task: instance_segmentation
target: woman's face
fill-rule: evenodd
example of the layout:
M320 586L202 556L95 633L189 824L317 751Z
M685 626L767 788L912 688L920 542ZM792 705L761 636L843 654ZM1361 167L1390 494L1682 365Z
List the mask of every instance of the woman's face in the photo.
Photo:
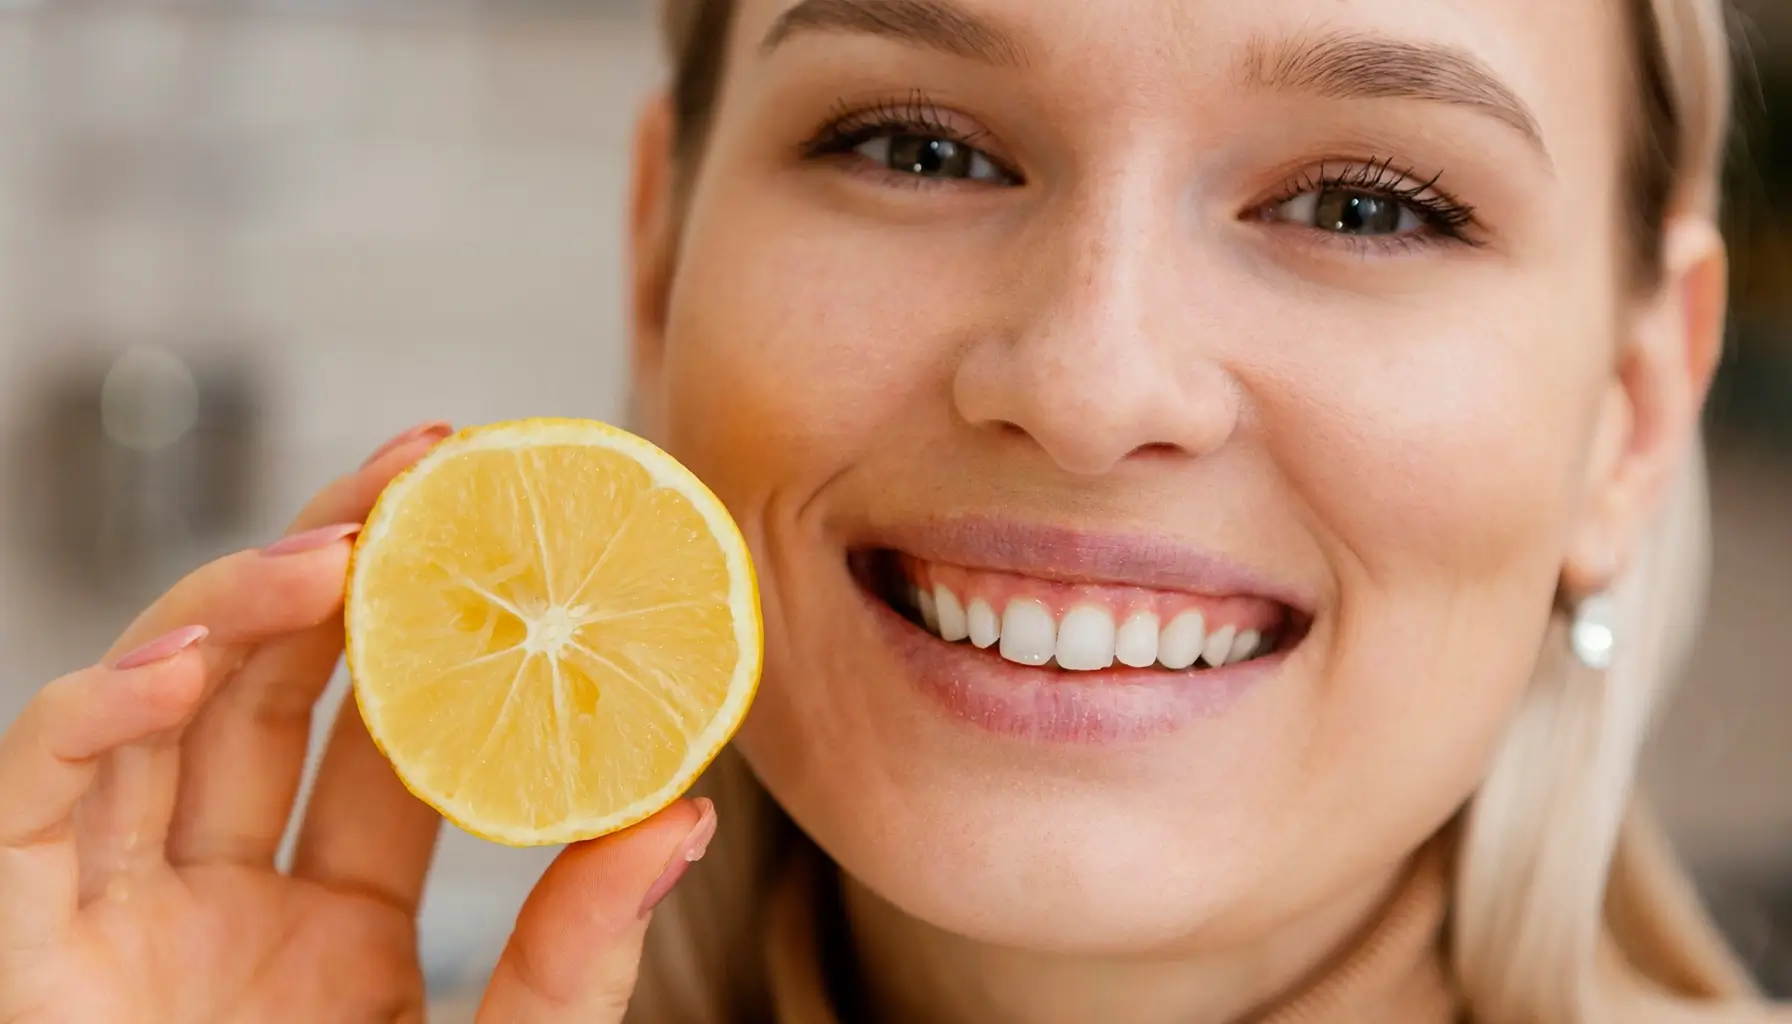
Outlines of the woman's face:
M738 744L781 805L858 881L900 909L953 932L1018 945L1119 952L1253 934L1381 877L1470 795L1531 674L1563 571L1594 579L1615 567L1704 383L1671 307L1630 294L1620 226L1629 39L1617 0L1103 0L741 0L707 150L687 196L673 196L658 112L644 134L638 388L653 433L725 498L754 547L768 628L766 681ZM654 226L653 210L683 220L676 239Z

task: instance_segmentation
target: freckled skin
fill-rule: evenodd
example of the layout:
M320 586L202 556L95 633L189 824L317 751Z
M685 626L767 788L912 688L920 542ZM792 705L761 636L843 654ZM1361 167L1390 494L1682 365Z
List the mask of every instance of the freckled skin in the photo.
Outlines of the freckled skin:
M1095 953L1209 949L1263 941L1360 902L1468 799L1529 678L1563 570L1603 538L1627 536L1650 507L1635 479L1670 461L1705 385L1696 359L1665 359L1624 377L1614 372L1648 305L1621 285L1616 191L1625 72L1618 2L1301 2L967 0L964 6L1012 28L1030 55L1025 67L996 69L868 37L804 38L763 56L757 43L787 0L744 0L706 159L690 193L677 252L650 231L637 241L644 274L669 265L670 288L638 325L638 382L650 431L716 489L740 520L761 568L768 637L766 683L738 743L774 796L876 901L943 931L1002 946ZM967 730L929 708L859 603L843 555L863 526L990 514L1096 531L1150 532L1211 550L1319 595L1311 634L1280 670L1222 715L1140 743L1087 748L1029 744ZM1374 33L1459 47L1493 70L1536 115L1550 158L1493 118L1433 104L1246 93L1230 73L1247 40L1308 29ZM1357 250L1310 229L1246 216L1291 180L1346 159L1387 161L1475 206L1482 241ZM803 161L797 151L842 108L918 91L1024 183L1017 187L907 183L853 160ZM1661 418L1648 443L1607 443L1649 415ZM1651 386L1677 396L1664 413L1637 400Z

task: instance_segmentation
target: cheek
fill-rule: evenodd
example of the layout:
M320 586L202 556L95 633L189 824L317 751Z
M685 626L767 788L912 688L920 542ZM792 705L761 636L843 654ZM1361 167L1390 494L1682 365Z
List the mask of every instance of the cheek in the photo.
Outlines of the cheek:
M1510 287L1492 295L1439 296L1388 310L1371 332L1367 317L1352 317L1350 332L1312 332L1310 344L1282 348L1279 363L1264 362L1254 383L1267 449L1328 556L1337 598L1313 652L1326 692L1322 719L1304 771L1334 808L1351 808L1353 792L1387 792L1386 814L1443 814L1474 787L1532 673L1559 575L1565 538L1581 506L1593 420L1610 379L1607 368L1615 324L1595 308L1565 309L1542 292Z
M672 296L660 385L663 405L658 441L714 489L740 524L758 563L767 644L763 686L736 744L791 811L843 806L827 785L864 770L875 777L854 784L875 787L876 753L844 761L829 751L879 749L877 722L855 688L845 699L831 681L861 679L867 667L854 657L862 648L835 635L839 601L852 599L843 563L827 537L830 485L866 464L887 465L948 420L950 348L917 321L930 306L914 301L927 267L890 258L889 246L834 227L815 228L815 212L778 204L771 188L743 196L718 185L706 198L683 247ZM826 823L803 822L826 834Z
M945 368L927 334L912 323L915 290L926 283L878 269L885 262L843 232L791 230L797 211L782 210L763 198L715 196L687 242L674 291L664 370L667 444L746 517L778 488L812 493L828 478L915 426L917 405L939 401Z
M1595 309L1571 310L1520 287L1474 296L1434 296L1386 311L1382 318L1355 317L1345 332L1310 332L1311 342L1284 347L1281 361L1263 366L1253 389L1259 396L1267 448L1313 518L1313 530L1335 550L1334 567L1413 594L1490 583L1558 561L1564 536L1583 496L1591 431L1608 382L1613 321Z

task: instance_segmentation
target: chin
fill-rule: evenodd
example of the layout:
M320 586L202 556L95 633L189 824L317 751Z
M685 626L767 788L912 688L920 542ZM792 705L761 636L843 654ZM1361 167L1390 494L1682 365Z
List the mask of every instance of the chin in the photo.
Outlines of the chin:
M1094 792L1025 801L1006 796L963 804L961 795L906 794L919 805L938 808L949 800L964 810L942 813L931 828L917 822L910 844L863 844L855 834L827 851L863 888L906 915L949 934L1003 948L1062 955L1132 957L1226 947L1268 926L1257 917L1273 879L1256 872L1255 844L1249 835L1214 836L1210 843L1192 843L1178 824L1142 806L1162 799L1154 793L1131 802ZM992 832L989 821L1005 822Z

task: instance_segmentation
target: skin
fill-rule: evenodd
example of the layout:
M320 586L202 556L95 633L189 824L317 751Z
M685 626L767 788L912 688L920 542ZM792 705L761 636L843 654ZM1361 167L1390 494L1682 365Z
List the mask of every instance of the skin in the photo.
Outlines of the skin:
M1375 0L1233 3L959 1L1014 35L1027 59L1004 68L878 38L798 35L767 55L758 42L790 0L744 0L706 158L696 169L674 163L667 104L652 103L639 127L635 205L638 404L651 431L727 500L755 551L768 630L767 677L739 744L776 799L842 867L865 980L895 1019L1225 1021L1267 1002L1325 959L1376 908L1412 853L1463 805L1524 689L1558 590L1592 591L1617 573L1690 439L1716 354L1723 288L1722 248L1702 218L1675 219L1659 281L1631 288L1616 208L1625 74L1616 0ZM289 873L272 863L297 785L311 707L335 662L347 540L293 555L241 554L199 570L146 612L95 665L51 683L0 739L0 1021L419 1020L422 1008L412 922L437 822L398 786L351 714L340 722ZM923 699L845 569L845 552L877 526L967 514L1186 544L1238 561L1304 595L1314 620L1306 640L1224 713L1127 743L1032 743L967 728ZM638 828L564 852L525 908L480 1014L490 1022L618 1021L632 987L650 889L705 828L701 807L683 801ZM1244 88L1235 73L1245 42L1323 26L1455 45L1492 70L1536 117L1548 160L1509 123L1432 102L1327 99ZM1360 246L1256 214L1344 158L1393 161L1477 207L1479 245ZM1023 183L915 186L852 158L797 155L845 104L905 103L916 89ZM442 434L426 428L319 494L294 529L360 522L382 486ZM210 635L147 666L119 667L126 651L192 624Z

